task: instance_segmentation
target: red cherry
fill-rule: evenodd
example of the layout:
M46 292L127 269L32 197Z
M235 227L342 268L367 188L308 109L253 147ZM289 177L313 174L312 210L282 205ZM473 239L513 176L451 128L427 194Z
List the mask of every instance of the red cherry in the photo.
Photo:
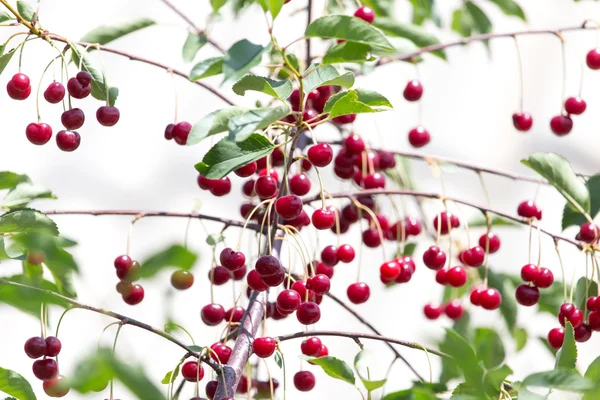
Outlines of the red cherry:
M533 201L525 201L520 203L517 211L519 216L526 218L536 218L541 221L542 217L542 213L541 209L537 207Z
M480 246L476 246L472 248L465 251L463 257L465 264L471 267L478 267L484 264L485 256L485 250Z
M317 229L321 230L325 230L330 228L334 225L336 216L335 217L335 212L329 209L318 209L313 212L311 219L313 226Z
M261 280L269 286L272 287L276 287L280 285L285 279L285 270L282 268L280 268L275 275L263 276L260 277Z
M378 247L381 243L382 238L381 237L378 230L375 228L370 228L372 229L368 229L363 232L362 237L363 242L367 247L374 248Z
M257 259L255 266L255 269L261 277L272 276L278 274L281 269L282 269L281 264L277 258L273 256L269 255L264 255Z
M448 284L454 287L461 287L466 283L467 279L467 274L465 270L462 266L456 266L447 270L446 277Z
M52 131L51 127L47 124L43 123L30 123L26 128L26 136L29 141L33 144L38 145L42 145L47 143L51 139L52 135Z
M300 305L302 300L300 294L294 290L286 289L279 293L276 303L278 308L283 311L290 313L297 310Z
M202 366L196 361L188 361L183 364L181 368L181 373L184 379L190 382L197 382L201 380L204 376L204 370Z
M360 304L365 303L369 299L370 295L370 290L369 286L365 283L361 282L357 282L350 285L347 289L347 295L350 301L355 304Z
M235 170L234 173L238 176L243 178L248 177L252 175L256 172L257 168L257 164L256 162L252 162Z
M213 400L215 396L217 388L218 388L218 382L215 380L208 382L205 388L206 395L208 399Z
M558 319L563 328L565 324L565 319L570 322L574 329L578 327L583 323L583 312L579 309L573 306L571 309L570 313L565 313L561 305L561 310L558 314ZM571 304L568 305L572 306Z
M244 308L240 306L236 306L234 307L229 309L225 312L224 317L224 321L227 323L239 323L242 319L245 312Z
M498 251L501 243L499 238L495 233L490 232L489 234L483 234L479 239L479 244L484 250L487 249L490 254L494 253Z
M600 48L596 48L598 49L593 49L588 52L586 56L586 62L588 67L593 70L597 70L600 69Z
M529 131L533 125L533 121L532 117L529 113L525 112L520 112L512 114L512 119L514 127L519 131Z
M31 359L36 359L45 355L46 351L46 342L43 338L39 337L32 337L26 341L24 346L24 350L28 357L33 358Z
M591 338L592 332L590 325L586 324L581 324L579 327L575 328L574 333L574 337L577 342L586 342Z
M309 148L307 154L309 160L314 166L319 167L324 167L330 164L333 158L333 151L330 145L326 143L320 143L315 145L314 145Z
M345 152L350 155L358 155L365 150L365 144L363 139L359 135L353 134L345 139L343 143Z
M539 269L539 273L535 279L533 281L534 285L540 288L547 288L551 286L554 281L553 273L548 269L543 267Z
M44 97L49 103L54 104L58 103L64 99L65 93L65 87L59 82L52 82L47 88L44 92Z
M600 236L600 230L597 225L589 222L586 222L580 226L580 229L576 239L588 243L592 243L596 241Z
M221 305L212 303L214 304L209 304L203 307L201 311L201 318L204 323L209 326L213 326L217 325L222 322L225 316L225 310Z
M421 126L417 126L419 127L414 128L409 131L408 138L409 142L412 146L416 148L420 148L428 144L431 138L429 133L426 129Z
M431 246L430 248L423 253L423 260L425 265L429 268L433 270L440 270L445 265L446 261L446 255L439 247L435 246Z
M55 357L60 353L62 346L62 345L59 339L53 336L49 336L45 338L46 345L45 356L48 357Z
M436 277L435 278L437 283L442 284L440 285L445 285L448 283L447 280L447 270L443 269L439 269L436 273Z
M439 318L442 313L443 310L441 305L433 303L431 303L424 306L423 311L427 319L434 320L438 318Z
M296 316L299 322L304 325L309 325L317 323L320 319L321 315L319 306L315 302L309 301L301 304L296 312Z
M277 213L285 220L291 220L299 216L302 211L303 203L301 198L295 195L286 195L278 198L275 203L275 208Z
M248 285L251 289L260 292L267 291L268 287L262 280L260 276L256 270L251 270L246 277Z
M599 311L600 309L600 297L596 296L592 296L587 299L586 304L586 308L590 311Z
M230 177L224 177L224 178L213 180L211 189L210 190L211 194L215 196L220 197L228 194L231 190L231 182L229 178Z
M318 295L324 295L329 292L330 288L330 280L326 275L322 274L319 274L307 279L306 287L314 292Z
M315 301L316 299L315 293L312 290L308 289L305 282L301 280L298 280L292 284L291 289L294 290L300 294L301 299L303 303L309 301Z
M247 266L245 265L240 268L232 272L233 280L238 281L240 281L244 279L246 275L247 271Z
M484 290L485 289L476 288L471 291L470 296L469 298L471 303L476 306L480 306L481 304L481 294Z
M307 194L310 190L311 184L309 177L304 173L300 173L291 177L289 181L290 188L290 192L298 196L302 196Z
M294 385L296 389L302 392L306 392L310 391L314 388L316 381L313 373L309 371L298 371L294 376Z
M98 108L96 113L96 117L98 121L101 125L109 127L115 125L119 121L120 115L120 110L116 107L106 106L102 106Z
M24 74L18 73L13 76L11 80L7 84L7 92L12 99L17 100L24 100L30 95L31 91L31 87L29 78Z
M68 80L67 85L67 89L71 97L78 99L82 99L88 96L91 92L91 84L82 84L77 78L73 77Z
M365 6L361 6L355 11L354 16L363 20L370 24L374 22L375 16L375 12L369 7Z
M202 190L208 190L212 189L214 184L214 180L212 179L207 178L201 175L198 175L197 180L197 182L199 186Z
M456 228L460 226L460 221L456 216L449 212L442 212L434 218L433 223L434 229L442 234L447 234L450 229ZM441 220L441 225L438 229L438 220Z
M128 304L131 305L136 305L140 303L143 299L144 297L144 290L142 286L138 284L135 284L130 287L127 293L122 296L124 301Z
M379 151L378 153L379 163L379 167L381 170L385 170L393 168L396 166L396 161L394 157L393 153L385 151Z
M189 122L183 121L176 124L173 129L173 137L175 142L180 145L186 145L189 134L192 128L192 126Z
M580 97L570 97L566 99L565 104L565 111L569 114L579 115L583 113L586 109L587 105L585 101Z
M47 380L43 382L43 390L49 397L58 398L66 396L69 393L70 389L67 379L62 375L58 375L51 380Z
M445 313L449 318L453 320L457 320L461 318L464 312L464 310L460 301L460 300L456 299L452 300L444 306L444 311Z
M355 252L352 246L348 244L342 244L337 250L337 257L341 262L345 263L349 263L353 261L355 257Z
M16 73L11 79L12 85L13 83L14 88L20 91L24 91L31 87L29 78L26 74L20 73Z
M85 119L85 114L80 108L74 108L69 110L64 111L61 116L61 121L64 127L69 130L79 129L84 123Z
M339 260L338 255L338 249L336 246L332 245L327 245L321 252L321 261L326 265L331 267L336 266Z
M340 125L349 124L354 122L356 118L356 114L346 114L348 115L343 115L333 118L332 120L335 124Z
M550 122L551 131L558 136L563 136L571 132L573 125L573 121L569 116L565 115L559 115L552 118Z
M404 220L404 227L406 236L416 236L420 234L421 230L421 225L420 223L416 218L406 216Z
M331 279L333 277L334 273L334 268L328 266L321 262L320 262L316 264L315 274L321 274L325 275Z
M34 362L32 367L33 373L37 378L43 381L48 381L54 379L58 374L58 366L57 362L53 359L46 358L41 360L37 360Z
M316 337L310 337L303 341L301 345L301 351L304 355L312 357L318 357L321 352L322 347L323 347L322 343L320 339Z
M164 134L164 138L167 140L172 140L173 138L173 130L175 126L174 124L168 124L165 129Z
M600 312L598 311L593 311L588 314L588 321L591 328L595 331L600 331Z
M395 260L391 260L393 261L388 261L383 263L380 267L380 277L384 283L390 283L400 276L401 270L401 265Z
M489 288L482 291L479 296L479 300L482 307L487 310L493 310L497 309L500 305L502 301L501 295L499 291L493 288Z
M536 265L532 264L525 264L521 269L521 278L526 282L532 282L536 279L539 274L539 269Z
M75 78L83 85L89 85L91 82L93 78L91 74L89 72L85 71L81 71L77 73Z
M562 347L562 346L564 339L565 332L563 328L554 328L549 331L547 338L549 344L553 349L557 350Z
M524 306L531 306L535 305L538 301L540 296L539 289L533 285L533 287L525 284L520 284L516 289L515 296L518 303Z
M423 91L423 87L421 83L417 80L412 80L407 83L403 93L405 99L411 102L418 101L422 97Z
M376 172L368 175L364 178L363 185L365 189L372 189L385 188L385 175L382 174L378 172Z
M276 348L276 342L273 338L269 337L259 337L254 340L252 344L253 351L258 357L263 358L267 358L271 356L274 352Z
M277 194L278 188L278 184L276 179L271 176L260 176L255 183L254 190L261 200L264 200L272 198Z
M240 251L235 251L228 247L222 250L219 256L219 261L223 267L230 271L234 271L239 269L243 267L246 261L245 255Z
M211 283L218 286L222 285L229 281L230 277L230 274L228 270L221 266L217 266L213 268L208 272L208 277Z

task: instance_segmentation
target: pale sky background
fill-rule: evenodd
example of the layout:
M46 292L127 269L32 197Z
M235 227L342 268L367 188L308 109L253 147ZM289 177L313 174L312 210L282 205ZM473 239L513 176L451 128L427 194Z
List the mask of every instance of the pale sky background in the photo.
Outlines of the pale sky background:
M25 126L36 118L34 94L24 102L13 101L3 92L0 96L0 115L3 122L0 169L28 174L34 182L51 188L60 200L40 201L34 204L39 209L123 209L191 211L195 199L202 199L202 212L237 219L241 178L233 178L232 195L214 199L198 189L193 165L200 160L210 143L185 148L163 140L163 128L174 119L173 79L162 70L108 54L103 56L110 84L120 88L121 119L115 128L102 128L93 118L99 103L91 98L76 102L87 114L80 149L70 154L59 151L53 140L42 148L31 145L25 138ZM596 110L600 109L600 73L586 70L583 95L589 106L585 114L576 118L573 133L560 139L549 132L549 119L560 111L562 71L559 40L550 35L521 38L525 79L525 107L534 117L534 128L525 135L512 128L511 115L518 107L518 73L514 43L506 38L491 43L491 59L481 43L448 50L449 63L427 55L419 68L425 91L423 99L423 122L433 136L424 153L461 159L518 173L531 174L518 161L534 151L555 151L569 158L578 172L595 173L600 169ZM55 217L63 234L80 242L74 252L83 272L76 280L81 302L118 311L160 327L164 321L170 272L144 283L146 298L135 308L125 304L115 290L113 259L124 251L129 220L125 217ZM101 1L48 0L39 15L46 29L76 40L95 26L148 16L161 23L110 45L188 71L192 65L183 64L180 51L187 34L185 22L157 0ZM416 274L410 284L383 291L377 275L382 253L378 250L365 250L362 278L372 286L372 297L366 304L355 307L387 335L432 346L451 322L443 318L434 322L424 320L421 306L439 297L441 289L419 260ZM404 83L415 76L414 66L389 64L371 75L358 79L357 86L372 88L390 98L395 110L375 116L359 116L353 128L379 146L408 150L407 133L417 122L417 107L402 100ZM507 18L487 2L479 1L493 20L496 32L575 26L587 18L599 18L599 6L591 1L576 3L570 0L520 0L529 18L528 26L516 18ZM174 317L193 333L198 344L212 344L220 334L220 328L207 328L200 323L199 309L209 302L209 287L205 278L211 255L199 223L192 223L190 246L201 254L195 286L173 299ZM124 327L118 346L118 356L141 363L156 384L183 354L175 345L133 327ZM18 371L29 379L40 398L46 397L31 372L31 362L21 349L26 339L40 332L36 319L3 306L0 336L0 366ZM514 380L553 367L553 359L536 338L559 324L552 316L520 307L518 324L529 329L531 339L525 350L515 355L512 343L506 342ZM62 373L71 374L77 360L93 351L108 318L82 311L74 311L65 317L60 336L64 346L60 357ZM142 220L135 227L131 254L139 260L170 243L182 243L186 220L161 218ZM262 16L255 6L234 23L228 11L215 25L211 36L226 48L243 37L261 45L269 42ZM503 247L491 260L493 270L515 273L527 262L527 229L499 229ZM176 77L180 118L192 122L225 104L201 88ZM485 176L493 207L515 215L518 202L534 197L536 185ZM576 95L579 85L581 60L596 43L595 32L565 33L568 55L567 95ZM316 390L303 395L290 388L287 399L358 398L356 391L347 384L327 377L315 367L308 367L317 374ZM454 170L443 173L448 194L482 204L486 202L475 173ZM306 2L293 0L276 23L275 34L284 45L302 34L305 14L288 15ZM35 84L54 50L40 40L26 46L22 68ZM537 199L544 213L543 227L559 233L563 200L550 188L542 186ZM318 329L366 330L336 305L324 301ZM414 162L414 176L423 191L440 191L440 182L423 162ZM338 267L331 291L344 299L347 285L355 279L356 263ZM383 344L364 340L364 344L378 356L372 375L381 378L393 357ZM352 340L326 338L330 353L351 363L357 348ZM400 363L394 366L386 392L407 388L414 376ZM174 1L202 27L209 10L209 2ZM298 359L300 340L283 344L289 373L289 386L300 365ZM597 335L579 347L579 366L584 370L597 354L599 342ZM584 270L584 257L566 245L562 248L569 278L575 267L580 275ZM506 330L497 312L474 311L475 324ZM544 237L542 263L559 276L559 265L550 239ZM269 336L305 329L293 317L283 322L269 324ZM428 376L428 361L421 351L399 349L423 375ZM43 120L59 131L60 107L41 102ZM459 1L437 1L446 25ZM231 305L231 286L216 288L217 301ZM398 19L410 20L408 1L398 1ZM241 98L224 86L222 90L239 104L252 104L253 97ZM17 70L16 56L2 76L2 86ZM331 192L347 186L327 176L325 185ZM360 233L356 227L342 241L356 244ZM3 275L19 270L18 263L2 264ZM208 45L197 56L196 61L216 55ZM226 242L234 246L239 232L229 228ZM273 374L281 381L283 376L272 359L267 361ZM325 127L317 132L317 138L331 138L334 131ZM84 396L72 393L68 399L103 398L109 394ZM319 234L321 244L335 243L332 235ZM439 203L427 202L429 216L438 211ZM118 385L116 398L133 397ZM0 42L10 35L10 28L0 29ZM456 35L446 32L438 34L444 40L454 40ZM432 357L434 378L439 372L439 363ZM207 223L210 233L218 232L220 225ZM417 250L419 255L431 243L424 241ZM322 9L322 1L315 1L315 15ZM55 324L60 310L52 309L52 320ZM114 331L108 332L103 340L108 344ZM192 397L189 386L181 399ZM219 78L207 81L216 86Z

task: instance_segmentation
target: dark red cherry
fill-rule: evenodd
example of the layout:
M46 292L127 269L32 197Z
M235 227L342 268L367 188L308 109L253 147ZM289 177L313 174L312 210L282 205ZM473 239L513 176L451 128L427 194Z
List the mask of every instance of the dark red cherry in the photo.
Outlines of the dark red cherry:
M260 176L256 181L254 186L254 190L261 200L269 199L275 197L278 191L278 185L277 181L274 177L270 176Z
M196 361L187 361L182 365L181 369L181 373L183 377L186 381L193 382L197 382L203 379L204 375L204 370L202 366Z
M7 84L7 92L12 99L17 100L24 100L30 95L31 91L31 87L29 78L27 75L20 73L16 73L12 78Z
M417 101L422 97L423 91L423 87L421 83L417 80L412 80L407 83L403 93L405 99L412 102Z
M586 63L589 68L593 70L597 70L600 69L600 48L596 48L589 51L586 56Z
M268 289L268 285L267 285L262 281L261 277L256 270L251 270L248 274L246 278L249 287L253 290L260 292L266 291Z
M81 71L76 74L76 79L83 85L90 85L93 78L91 74L89 72L85 71Z
M369 286L365 283L361 282L357 282L350 285L347 289L347 295L350 301L355 304L361 304L365 302L369 299L370 295L370 290Z
M328 266L321 262L317 262L319 263L316 263L315 273L317 274L321 274L325 275L331 279L333 277L334 273L334 268Z
M529 131L533 125L533 121L532 117L529 113L525 112L520 112L512 114L512 119L514 127L519 131Z
M39 379L43 381L48 381L54 379L58 374L58 366L57 362L53 359L45 358L46 359L38 360L34 361L32 368L34 376Z
M60 341L57 337L52 336L48 336L45 340L46 344L45 356L48 357L55 357L60 353L62 346L62 345Z
M74 151L79 147L81 138L79 134L75 131L70 131L62 130L57 133L56 137L56 141L58 146L60 150L68 152Z
M447 280L447 270L445 269L439 269L436 273L435 280L436 278L436 282L442 285L446 285L448 283Z
M419 127L414 128L409 131L408 138L409 142L412 146L416 148L420 148L426 145L430 142L430 135L428 131L421 126L417 126Z
M580 97L570 97L566 99L564 107L565 107L565 111L569 114L580 115L586 110L587 106L586 102Z
M550 330L547 337L549 345L554 349L557 350L561 348L563 343L564 339L565 332L563 328L552 328L554 329Z
M363 230L362 236L362 240L363 242L367 247L374 248L378 247L381 243L382 239L377 228L371 228L364 231Z
M286 195L278 198L275 203L275 208L278 214L285 220L290 220L295 218L299 216L302 211L303 203L301 198L295 195Z
M253 351L258 357L263 358L267 358L271 356L275 351L277 344L273 338L269 337L260 337L253 340L252 347Z
M445 211L442 212L434 218L433 223L434 229L442 234L447 234L450 229L456 228L460 226L460 221L457 216L456 216L451 213ZM441 221L441 224L438 229L438 221Z
M232 353L232 349L228 346L221 342L217 342L210 346L211 350L212 350L211 354L211 358L216 361L220 362L222 364L226 364L229 360Z
M332 245L327 245L321 252L321 261L326 265L332 267L336 265L339 261L338 253L338 249L336 246Z
M330 288L330 282L329 277L323 274L318 274L308 278L306 285L307 289L311 290L318 295L324 295L329 292Z
M96 113L96 117L98 121L101 125L109 127L115 125L119 120L120 116L120 112L118 108L113 106L102 106L98 108Z
M250 163L245 165L235 170L234 172L237 176L242 177L248 177L254 174L257 170L257 164L256 162L252 162Z
M77 78L73 77L68 80L67 85L67 89L71 97L78 99L82 99L88 97L91 92L91 85L89 84L83 85Z
M586 324L581 324L579 327L575 328L574 333L574 337L577 342L587 342L591 337L592 333L592 329L590 325Z
M84 124L85 118L85 114L80 108L74 108L69 110L64 111L61 116L61 121L64 127L68 130L72 130L80 128Z
M51 127L47 124L43 123L30 123L26 128L26 136L29 141L33 144L38 145L42 145L47 143L51 139L52 135L52 131Z
M35 359L39 358L45 355L46 351L46 341L41 337L32 337L26 341L24 346L24 350L28 357Z
M201 311L201 318L204 323L209 326L213 326L217 325L222 322L225 316L225 310L221 305L212 303L214 304L209 304L203 307Z
M469 249L464 252L463 259L465 264L471 267L478 267L484 264L485 256L485 250L480 246L476 246L470 249Z
M429 303L431 304L426 304L423 308L424 315L425 315L427 319L434 320L438 318L439 318L442 313L443 309L441 305L434 303Z
M239 323L242 319L245 312L244 308L240 306L236 306L234 307L229 309L225 312L224 317L224 321L228 323Z
M551 131L558 136L562 136L566 135L571 132L573 125L573 121L569 116L565 115L559 115L552 118L550 122Z
M286 276L284 268L280 268L278 272L276 274L267 276L262 276L261 279L264 283L271 287L276 287L280 285L285 280L285 276Z
M138 284L134 284L129 287L128 291L122 295L123 300L129 305L137 305L143 300L144 296L144 290L142 286Z
M336 217L335 212L329 209L318 209L313 212L311 219L313 226L317 229L321 230L325 230L330 228L334 225Z
M311 337L304 340L301 344L301 351L304 355L312 357L318 357L320 354L323 346L321 340L316 337Z
M246 259L244 254L240 251L235 251L228 247L229 248L224 248L221 252L219 256L219 260L224 268L230 271L235 271L244 266Z
M446 280L448 284L454 287L461 287L466 283L467 279L467 274L465 270L462 266L456 266L447 270L446 275Z
M593 311L588 314L588 322L593 331L600 331L600 311Z
M580 226L580 229L576 239L587 243L592 243L596 241L600 236L600 230L597 225L589 222L586 222Z
M314 166L319 167L324 167L330 164L333 158L333 151L330 145L326 143L320 143L315 145L314 145L309 148L307 154L309 160Z
M343 115L336 117L332 119L333 122L338 125L342 125L349 124L354 122L356 118L356 114L346 114L348 115Z
M382 174L378 172L376 172L368 175L364 178L363 185L365 189L372 189L385 188L385 175Z
M186 145L189 134L192 128L192 126L189 122L183 121L178 123L177 123L173 129L173 137L175 142L180 145Z
M197 178L197 182L199 186L202 190L208 190L212 189L215 180L207 178L202 175L199 174Z
M208 276L211 283L218 286L222 285L228 282L231 277L229 271L225 268L221 266L217 266L208 271Z
M47 88L44 92L44 97L49 103L54 104L58 103L62 101L64 97L66 92L65 88L62 83L58 82L52 82Z
M526 218L535 218L541 221L542 217L542 212L533 201L525 201L520 203L517 211L519 216Z
M365 150L365 144L363 139L359 135L353 134L344 139L343 143L345 151L351 155L357 155L361 153Z
M321 315L319 306L315 302L309 301L301 304L296 312L296 315L299 322L304 325L309 325L317 323L320 319Z
M314 388L316 381L315 377L313 373L309 371L300 371L295 374L293 379L295 388L302 392L306 392L310 391Z
M487 249L490 254L494 253L498 251L501 243L499 237L495 234L490 232L489 234L483 234L479 239L479 244L485 251L487 247Z
M261 277L272 276L278 274L281 269L282 269L281 264L277 258L273 256L269 255L265 255L258 258L255 265L255 269Z
M210 190L211 194L217 197L220 197L228 194L231 190L231 182L229 178L230 177L224 177L222 178L213 180L211 189Z
M539 269L539 273L538 274L533 281L533 282L537 287L542 288L547 288L551 286L554 281L554 277L552 272L548 269L543 267Z
M535 305L538 301L540 296L539 290L537 287L524 284L520 284L516 289L515 296L518 303L524 306L531 306Z
M446 255L439 247L435 246L431 246L430 248L423 253L423 260L425 265L429 268L433 270L438 270L442 269L446 262Z

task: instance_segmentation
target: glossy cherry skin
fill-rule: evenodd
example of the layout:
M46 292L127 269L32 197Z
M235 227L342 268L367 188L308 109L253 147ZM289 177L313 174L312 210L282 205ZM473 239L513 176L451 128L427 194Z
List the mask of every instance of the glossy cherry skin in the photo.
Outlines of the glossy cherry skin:
M484 290L485 289L477 288L472 290L469 297L471 304L475 305L476 306L480 306L481 304L481 300L480 298L481 294Z
M529 113L525 112L520 112L512 114L512 121L515 128L519 131L525 132L530 130L533 124L533 118Z
M310 192L311 187L311 183L309 178L305 173L301 173L291 177L289 181L290 191L297 196L301 196L305 195Z
M290 313L298 309L302 301L300 294L294 290L286 289L279 293L276 303L278 308L283 311Z
M566 99L564 107L565 107L565 111L569 114L580 115L586 110L587 106L586 102L582 98L577 96L578 97L570 97Z
M253 290L260 292L266 291L268 289L268 285L267 285L262 281L261 277L256 270L254 270L254 269L250 271L246 277L247 282L249 287Z
M192 128L192 126L189 122L183 121L176 124L173 129L173 138L176 143L180 145L186 145L189 134Z
M334 268L328 266L320 262L316 264L315 273L317 274L321 274L325 275L331 279L333 277L334 273Z
M24 346L24 350L28 357L35 359L39 358L45 355L46 351L46 341L41 337L32 337L26 341Z
M318 357L320 354L323 346L321 340L316 337L311 337L304 340L301 345L301 351L304 355L312 357Z
M442 234L447 234L450 229L458 228L460 225L460 220L456 216L451 213L445 211L442 212L434 218L433 223L434 229ZM441 221L441 224L438 228L438 221Z
M380 277L383 283L390 283L396 279L400 275L401 271L401 267L399 263L395 260L391 260L383 263L380 267Z
M228 247L222 250L219 256L219 259L223 267L230 271L234 271L239 269L243 267L246 261L245 255L240 251L235 251Z
M600 312L598 311L593 311L588 314L588 322L593 331L600 331Z
M586 324L581 324L579 327L575 328L574 333L574 337L576 341L582 343L582 342L586 342L591 338L592 334L592 329L590 325Z
M448 284L454 287L461 287L466 283L467 279L467 274L465 270L462 266L455 266L446 271L446 280Z
M58 365L54 359L48 359L37 360L33 363L32 370L34 375L39 379L44 381L48 381L54 379L58 374Z
M446 255L439 247L435 246L431 246L430 248L423 253L423 261L425 265L429 268L433 270L439 270L443 268L446 262Z
M557 350L561 348L563 343L564 339L565 332L563 328L554 328L549 331L547 338L549 344L553 349Z
M81 139L79 134L75 131L68 131L62 130L57 133L56 138L57 145L59 149L66 152L70 152L75 150L79 147Z
M58 103L62 101L65 95L66 91L64 86L59 82L53 82L48 86L44 92L44 97L49 103L54 104Z
M194 278L193 274L187 271L183 270L177 270L172 273L171 278L171 284L175 289L180 290L184 290L188 289L192 286L194 282Z
M307 155L309 160L314 166L319 167L324 167L330 164L333 159L333 151L330 145L326 143L321 143L311 146L308 150Z
M363 184L364 188L367 189L372 189L385 188L385 175L382 174L378 172L375 172L375 173L367 175L364 179Z
M51 380L44 381L42 386L44 391L49 397L58 398L66 396L69 393L70 389L67 379L62 375L58 375Z
M434 320L440 317L443 311L443 309L441 305L433 303L429 303L431 304L426 304L423 308L423 310L424 314L427 319Z
M442 285L446 285L447 283L447 270L445 269L439 269L436 273L435 279L437 283L441 284Z
M538 287L521 284L516 289L515 296L518 303L524 306L532 306L538 302L540 295Z
M520 203L517 210L518 215L525 218L535 218L541 221L542 217L542 212L533 201L525 201Z
M142 286L138 284L135 284L130 287L127 293L123 295L123 300L129 305L136 305L140 303L143 299L144 297L144 290Z
M372 228L368 229L363 232L362 237L363 242L367 247L374 248L378 247L381 243L382 239L377 228Z
M85 114L80 108L74 108L69 110L64 111L61 116L61 121L64 127L69 130L79 129L84 124L85 120Z
M272 276L278 274L281 269L281 264L279 260L275 257L270 255L264 255L257 259L255 266L255 269L261 277Z
M31 86L29 77L25 74L21 73L16 73L11 79L12 85L13 83L14 88L20 91L24 91L25 90Z
M465 251L463 257L465 264L471 267L478 267L484 264L485 256L485 250L480 246L476 246L472 248Z
M335 266L339 262L338 253L338 249L336 246L332 245L327 245L321 252L321 261L326 265L331 267Z
M225 316L225 310L221 305L212 303L214 304L209 304L203 307L201 311L201 318L204 323L209 326L215 326L222 322Z
M354 16L361 19L370 24L374 21L375 17L375 13L371 8L366 6L361 6L363 7L360 7L355 11Z
M230 323L236 323L240 322L243 317L245 310L243 307L239 306L235 306L235 307L229 309L225 312L224 317L225 322Z
M91 92L91 85L89 84L84 85L76 78L74 77L69 79L67 83L67 89L71 97L78 99L82 99L88 97Z
M521 278L526 282L533 282L539 274L539 269L536 265L532 264L525 264L521 269Z
M96 117L98 121L101 125L109 127L114 125L118 122L120 117L120 113L119 109L113 106L100 106L96 112Z
M38 145L42 145L47 143L51 139L52 135L52 131L51 127L47 124L43 123L30 123L26 128L26 136L29 141L33 144Z
M257 164L254 160L254 162L249 163L235 170L234 172L237 176L242 177L248 177L254 174L257 170Z
M409 131L408 138L409 143L415 148L419 148L423 147L429 143L431 139L430 134L424 127L420 126L414 128Z
M267 358L271 356L274 352L276 348L276 342L273 338L269 337L259 337L254 340L252 344L253 351L258 357L263 358Z
M260 176L255 183L254 190L261 200L264 200L272 198L277 194L278 189L278 185L277 181L274 177L270 176Z
M550 122L551 131L558 136L562 136L566 135L572 131L573 125L573 121L569 116L565 115L559 115L552 118Z
M285 220L291 220L299 216L302 211L303 204L302 200L299 196L293 195L286 195L278 198L275 203L275 209L280 216Z
M329 292L330 288L330 278L323 274L318 274L314 276L307 279L306 287L314 292L318 295L324 295Z
M204 368L196 361L187 361L182 365L181 369L181 373L183 377L186 381L193 382L197 382L203 379L204 375Z
M295 374L293 379L295 388L302 392L306 392L311 391L314 387L316 383L315 377L313 373L309 371L300 371Z
M229 281L231 276L228 270L221 266L216 266L209 271L208 274L209 281L215 285L219 286L224 284Z
M343 142L344 149L347 154L354 155L358 155L365 150L365 145L364 141L360 135L352 134L345 138Z
M456 299L451 301L444 306L444 311L447 316L451 319L453 320L457 320L461 318L464 312L464 310L460 300Z
M203 190L209 190L213 188L214 182L215 180L207 178L202 175L199 174L197 178L197 182L199 187Z
M498 251L500 247L501 242L498 236L491 232L488 234L484 234L480 237L478 243L485 251L487 247L488 253L492 254Z
M579 327L583 322L584 317L583 313L580 309L573 307L570 312L566 313L562 311L563 306L558 314L558 319L560 323L564 328L565 324L565 319L575 328Z
M351 245L347 244L342 244L337 250L337 256L338 260L344 263L349 263L353 261L355 257L355 251L353 247Z
M543 267L539 269L539 273L533 281L533 282L537 287L542 288L547 288L551 286L554 281L553 273L548 269Z
M301 304L296 312L296 316L299 322L304 325L309 325L317 323L320 319L321 315L319 306L315 302L309 301Z
M350 285L347 289L347 295L350 301L355 304L360 304L365 303L369 299L370 295L370 290L369 286L365 283L361 282L357 282Z
M45 338L46 345L45 356L48 357L55 357L60 353L62 346L62 345L59 339L53 336L49 336Z
M596 48L589 51L586 56L586 63L589 68L593 70L597 70L600 69L600 48Z
M600 236L600 230L597 225L587 222L580 226L580 229L576 239L587 243L592 243L598 240Z
M421 83L417 80L410 80L407 84L404 90L403 95L406 100L411 102L418 101L422 97L423 91L423 87Z
M479 295L479 300L480 304L484 309L489 310L495 310L501 305L502 299L501 295L499 291L493 288L489 288L482 291Z
M7 92L12 99L17 100L24 100L30 95L31 91L30 79L27 75L20 73L16 73L12 78L7 84Z
M77 73L75 78L83 85L90 85L92 81L93 77L92 76L89 72L85 71L80 71Z
M311 219L312 224L316 229L323 230L330 229L334 225L336 217L335 212L329 209L318 209L313 212Z

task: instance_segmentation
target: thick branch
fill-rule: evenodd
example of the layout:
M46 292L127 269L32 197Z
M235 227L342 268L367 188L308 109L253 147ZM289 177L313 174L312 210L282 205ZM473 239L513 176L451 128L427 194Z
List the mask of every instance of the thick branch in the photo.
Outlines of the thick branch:
M19 287L24 289L31 290L53 296L73 305L76 308L87 310L97 313L119 320L126 325L132 325L160 336L177 345L186 351L190 355L199 358L217 372L221 372L218 364L208 357L192 350L186 345L174 336L166 332L151 326L145 323L115 312L99 308L81 303L75 300L52 291L31 286L15 282L0 278L0 284L4 284Z
M335 198L353 198L362 196L379 195L403 195L437 199L442 200L448 200L474 208L486 213L490 213L521 224L530 225L534 228L538 229L537 225L525 218L518 217L480 205L475 204L471 202L443 195L438 193L428 192L420 192L411 190L391 189L376 189L372 190L364 190L351 192L329 193L326 197ZM571 244L583 250L582 244L574 240L553 233L539 227L540 232L541 232L551 237L555 240L560 240ZM309 203L321 200L320 195L308 197L303 199L304 203Z
M314 331L303 331L287 335L276 336L274 339L281 342L288 340L311 336L324 336L345 337L353 339L357 339L361 338L374 340L397 344L403 346L427 352L441 357L445 357L449 358L450 357L446 354L437 350L428 348L416 343L373 334L359 333L350 332L328 331L312 330Z

